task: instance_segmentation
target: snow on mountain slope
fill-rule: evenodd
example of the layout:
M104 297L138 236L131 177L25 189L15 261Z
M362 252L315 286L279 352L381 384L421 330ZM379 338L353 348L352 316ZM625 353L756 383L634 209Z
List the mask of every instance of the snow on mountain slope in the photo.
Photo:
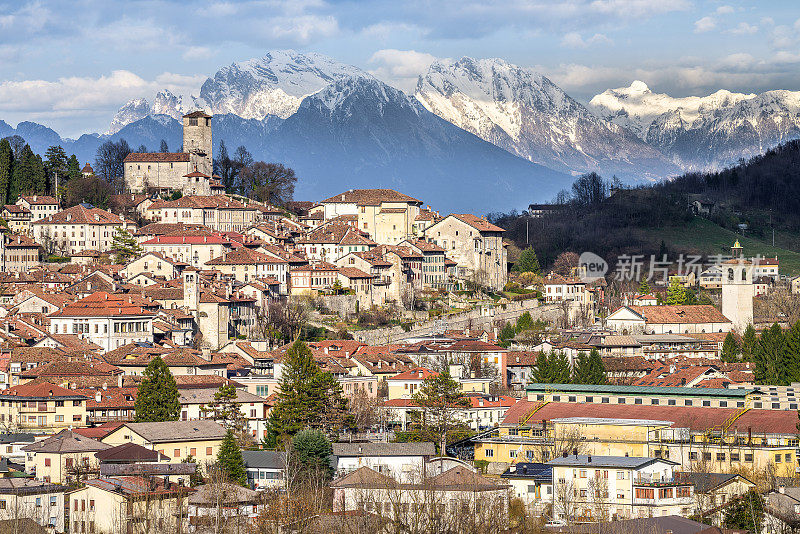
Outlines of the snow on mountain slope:
M268 115L286 118L295 112L303 98L316 92L329 84L346 77L366 75L362 70L316 53L298 53L291 50L269 52L263 57L232 64L221 69L203 84L200 91L200 98L209 104L212 113L232 113L244 118L262 119Z
M193 105L185 108L182 97L175 95L167 90L162 90L156 94L152 104L145 98L141 98L130 101L121 108L114 117L109 127L108 135L113 135L127 125L151 115L167 115L179 120L186 112L197 109L207 109L208 105L192 96Z
M630 87L608 90L594 97L589 105L599 116L632 130L649 144L658 149L687 170L698 170L720 168L745 158L760 154L779 143L800 137L800 92L778 90L755 94L732 93L723 89L705 97L672 98L668 95L651 92L644 83L636 81Z
M598 171L634 180L666 176L680 170L658 152L617 126L600 119L542 75L499 59L474 59L466 57L456 61L443 60L433 63L426 74L419 78L415 96L429 111L483 139L531 161L573 174L589 171Z
M645 140L651 123L665 113L678 112L680 119L684 122L691 124L703 114L712 113L718 109L731 107L744 100L755 98L755 94L732 93L723 89L704 97L691 96L685 97L674 97L661 93L653 93L644 82L636 80L628 87L609 89L593 97L589 103L589 108L601 118L627 128L637 134L641 138Z

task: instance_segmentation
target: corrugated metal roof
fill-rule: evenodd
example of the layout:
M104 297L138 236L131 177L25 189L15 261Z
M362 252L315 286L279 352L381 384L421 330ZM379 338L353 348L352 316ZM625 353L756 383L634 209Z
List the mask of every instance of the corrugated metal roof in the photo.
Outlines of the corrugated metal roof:
M693 397L698 396L713 397L744 398L757 390L750 389L702 388L643 386L613 385L556 384L530 383L525 390L532 392L575 393L600 393L620 395L688 396Z

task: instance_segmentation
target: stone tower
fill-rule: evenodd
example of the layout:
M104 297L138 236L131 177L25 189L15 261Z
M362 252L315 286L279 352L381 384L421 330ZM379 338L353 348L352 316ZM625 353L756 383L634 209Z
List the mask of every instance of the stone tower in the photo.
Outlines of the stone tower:
M188 313L198 318L198 313L200 294L199 272L194 267L188 267L182 271L183 285L183 303L184 307L188 308Z
M192 168L196 168L200 172L210 176L213 174L212 139L211 116L202 111L195 111L183 116L183 153L190 153L190 161Z
M755 287L753 283L753 264L741 255L742 249L737 240L732 249L733 259L721 263L722 273L722 314L733 323L733 328L742 334L747 326L753 323L753 301L755 294Z

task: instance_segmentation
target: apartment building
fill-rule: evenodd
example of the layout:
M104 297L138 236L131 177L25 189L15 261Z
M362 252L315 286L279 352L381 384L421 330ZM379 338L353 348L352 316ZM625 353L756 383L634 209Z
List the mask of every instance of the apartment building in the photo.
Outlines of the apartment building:
M12 432L25 432L54 433L64 429L85 424L86 420L86 397L68 389L45 382L16 385L0 392L0 427Z
M122 218L107 211L94 207L89 204L81 204L47 216L31 223L35 241L42 245L46 250L56 252L63 255L69 255L89 250L104 252L111 249L114 236L119 230L127 227L129 223Z
M414 236L414 225L420 212L422 202L414 198L390 189L353 189L322 201L318 208L312 208L312 212L319 210L323 212L325 221L344 215L357 217L357 229L365 232L378 244L395 245Z
M181 223L186 224L200 224L220 232L243 232L248 228L261 220L262 212L254 207L223 195L193 196L183 197L173 201L157 201L147 208L148 217L155 222L171 224Z

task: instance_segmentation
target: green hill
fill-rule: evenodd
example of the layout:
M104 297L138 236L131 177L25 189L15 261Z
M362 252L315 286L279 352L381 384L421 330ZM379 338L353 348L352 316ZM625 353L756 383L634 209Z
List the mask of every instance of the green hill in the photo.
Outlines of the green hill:
M762 241L744 236L723 228L712 222L703 218L695 217L686 224L656 229L635 230L642 240L658 245L662 239L671 249L708 255L719 254L729 254L731 245L738 239L748 257L758 255L772 258L777 256L780 261L780 273L784 275L800 275L800 253L771 245Z

